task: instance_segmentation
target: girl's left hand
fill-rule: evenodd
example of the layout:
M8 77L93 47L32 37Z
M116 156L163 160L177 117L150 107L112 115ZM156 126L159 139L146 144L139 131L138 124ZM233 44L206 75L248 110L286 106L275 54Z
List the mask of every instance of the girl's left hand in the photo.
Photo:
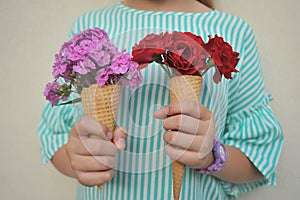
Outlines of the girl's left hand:
M197 101L184 101L186 102L173 103L155 112L153 117L160 119L164 119L163 128L170 131L164 132L164 139L166 143L165 150L169 157L185 165L193 168L202 169L206 168L211 165L214 161L212 150L214 143L214 139L216 131L215 129L213 113Z

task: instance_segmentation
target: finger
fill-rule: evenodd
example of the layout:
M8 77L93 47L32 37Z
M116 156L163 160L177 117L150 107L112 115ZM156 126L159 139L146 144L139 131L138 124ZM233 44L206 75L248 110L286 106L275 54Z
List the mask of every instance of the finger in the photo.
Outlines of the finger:
M165 114L169 116L180 114L183 114L188 115L195 118L203 120L209 120L213 117L211 111L209 110L203 105L197 101L184 101L182 102L172 103L168 106L164 107L164 112L168 112Z
M101 185L105 183L110 181L113 177L115 173L115 171L114 169L110 169L110 170L98 172L83 172L75 174L77 175L77 177L78 181L83 185L91 187L92 186Z
M160 119L164 119L168 116L168 112L169 106L164 106L164 107L160 109L153 113L153 116L156 118Z
M186 115L173 115L175 116L171 116L165 119L163 124L163 128L167 130L179 130L190 134L199 135L205 135L210 128L210 126L214 126L212 123L212 121L205 121L199 120L190 116Z
M123 150L126 148L126 137L127 133L125 129L119 126L115 128L114 132L113 136L114 135L113 141L115 145L116 145L118 149Z
M110 169L115 168L116 162L116 158L111 156L89 156L73 155L71 161L71 166L73 170L85 172L94 172L105 171Z
M92 135L95 135L103 139L107 140L111 140L113 135L112 133L103 123L99 122L92 118L88 117L82 117L75 125L76 130L80 138L81 137L88 137Z
M118 150L117 149L115 145L112 142L104 140L98 139L89 138L81 140L82 144L76 147L79 149L75 151L81 155L86 155L86 156L90 155L97 156L114 156L116 155Z
M199 154L196 152L176 148L170 145L166 145L165 148L166 154L173 160L175 160L190 167L201 168L203 168L203 165L205 165L205 158L199 158Z
M182 132L177 132L169 131L171 132L166 132L163 137L166 142L167 143L180 148L183 149L185 149L189 151L199 152L201 148L203 141L203 136L187 134Z

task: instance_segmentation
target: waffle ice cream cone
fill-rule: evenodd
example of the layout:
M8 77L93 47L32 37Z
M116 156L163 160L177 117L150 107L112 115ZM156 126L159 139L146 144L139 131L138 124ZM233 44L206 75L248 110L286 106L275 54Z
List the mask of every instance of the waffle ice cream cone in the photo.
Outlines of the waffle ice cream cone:
M83 108L85 117L86 116L92 117L94 118L98 121L100 121L106 125L112 132L114 128L114 120L117 113L120 100L120 86L116 85L100 86L94 84L87 88L83 88L81 95Z
M100 121L108 127L112 131L114 130L115 124L114 126L115 117L117 113L120 100L121 90L120 86L118 85L99 86L96 84L94 84L89 87L82 90L81 95L82 104L85 116L92 117L98 121ZM97 189L101 189L101 185L99 185ZM97 138L97 136L90 136L94 138Z
M169 80L170 94L170 99L171 103L182 102L180 101L199 100L202 84L202 78L199 76L183 75L181 76L176 76L172 78ZM175 160L172 164L173 184L173 190L174 200L179 200L183 176L184 174L184 165L180 163Z

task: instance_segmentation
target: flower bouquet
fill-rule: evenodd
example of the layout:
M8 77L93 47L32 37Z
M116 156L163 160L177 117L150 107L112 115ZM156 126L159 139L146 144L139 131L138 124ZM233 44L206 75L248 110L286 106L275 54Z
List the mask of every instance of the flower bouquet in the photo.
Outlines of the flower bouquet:
M63 44L58 54L55 55L55 61L52 74L54 78L53 82L47 84L44 93L47 100L54 106L75 103L82 101L83 108L85 116L90 116L103 123L113 132L114 127L114 118L117 112L120 99L121 86L129 85L133 91L142 80L142 76L138 70L138 63L131 60L131 55L125 53L125 50L119 52L116 46L110 41L106 32L98 28L86 30L74 35L69 41ZM68 100L72 93L77 93L82 97L64 102L59 102Z
M166 32L159 34L150 34L148 35L132 48L132 60L140 64L139 65L138 69L143 69L149 64L153 62L160 64L162 68L167 74L169 79L170 98L171 103L183 101L196 100L198 102L202 85L202 76L211 68L215 68L213 79L215 83L219 83L223 76L228 79L232 79L231 72L239 72L235 68L239 60L239 53L233 51L231 46L220 37L216 35L214 38L209 37L208 43L204 43L202 37L193 34L189 32L179 32L175 31L171 33ZM180 192L184 173L184 165L175 160L172 164L173 176L173 191L174 199L178 200L180 196Z

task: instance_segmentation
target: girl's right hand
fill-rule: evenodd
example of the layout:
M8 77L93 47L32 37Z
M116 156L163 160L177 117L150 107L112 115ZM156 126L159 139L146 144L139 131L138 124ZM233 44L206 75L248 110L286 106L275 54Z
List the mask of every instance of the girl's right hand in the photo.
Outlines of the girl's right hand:
M86 186L92 186L101 185L111 180L115 172L114 168L116 164L116 156L118 149L122 150L125 149L126 139L126 132L121 127L116 127L113 134L104 124L93 119L89 117L82 117L73 127L70 133L70 137L65 149L70 162L71 166L78 181L82 184Z

